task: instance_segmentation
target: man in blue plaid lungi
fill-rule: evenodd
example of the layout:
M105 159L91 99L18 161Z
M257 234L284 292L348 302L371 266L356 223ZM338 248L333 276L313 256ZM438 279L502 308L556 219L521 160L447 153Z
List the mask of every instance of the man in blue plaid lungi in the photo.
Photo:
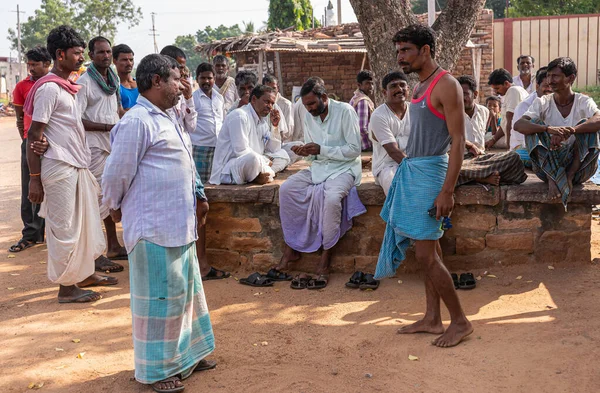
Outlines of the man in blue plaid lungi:
M183 90L177 63L166 56L153 54L142 59L136 73L140 96L135 104L111 131L112 154L107 161L103 177L104 198L116 223L122 220L125 245L128 251L130 270L131 302L136 379L141 383L150 384L156 392L178 392L184 389L182 381L194 372L214 368L217 364L204 358L214 351L214 337L199 270L195 244L197 237L197 212L208 212L208 204L195 167L189 135L166 111L177 103ZM199 217L202 224L206 217Z
M547 71L547 77L553 93L537 98L525 114L515 124L515 130L525 135L525 140L534 171L538 177L549 184L548 198L562 202L566 209L574 185L583 183L593 176L597 168L600 149L599 133L600 129L600 111L592 98L582 94L573 92L572 86L577 75L577 68L573 60L567 57L560 57L549 63Z

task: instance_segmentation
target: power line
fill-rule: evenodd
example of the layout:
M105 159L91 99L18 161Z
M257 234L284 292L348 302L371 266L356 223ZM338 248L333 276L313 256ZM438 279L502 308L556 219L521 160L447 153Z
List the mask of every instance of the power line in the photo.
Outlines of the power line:
M154 52L157 53L158 53L158 47L156 39L156 36L160 34L155 33L157 32L157 31L155 27L155 17L156 13L154 12L151 13L152 23L152 29L150 30L152 34L154 43Z

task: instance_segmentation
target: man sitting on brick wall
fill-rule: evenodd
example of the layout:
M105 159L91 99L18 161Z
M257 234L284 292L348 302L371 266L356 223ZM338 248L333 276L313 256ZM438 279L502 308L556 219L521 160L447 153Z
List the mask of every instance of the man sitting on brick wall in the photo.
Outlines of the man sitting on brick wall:
M598 166L598 157L600 153L600 147L598 135L600 131L600 111L592 98L582 94L573 92L572 85L577 75L577 67L570 57L559 57L548 64L547 77L554 93L537 98L529 109L515 124L515 130L525 135L525 140L534 171L538 177L549 184L549 199L560 199L566 208L574 184L581 184L594 175Z
M374 104L369 96L373 94L374 86L373 75L371 71L365 70L361 70L357 76L357 82L358 86L354 93L354 94L349 103L356 111L358 115L361 138L361 149L364 151L370 151L372 148L368 130L370 118L374 110Z
M309 253L323 249L316 279L297 280L296 288L305 287L311 289L323 288L327 285L332 249L343 235L352 225L352 218L367 211L359 199L355 186L360 184L362 171L360 155L360 134L357 114L350 105L330 99L320 78L310 78L303 85L301 91L302 101L309 113L304 120L306 145L293 147L294 152L312 163L310 168L301 171L287 179L282 185L279 192L281 226L286 244L283 256L275 269L277 273L288 268L288 263L300 259L300 252Z
M398 72L391 72L382 79L382 87L385 103L381 105L372 113L369 125L369 134L373 147L373 155L372 170L376 184L381 185L386 197L399 164L406 156L405 151L410 131L409 103L407 101L410 95L408 80L405 74Z
M457 186L473 181L495 185L516 183L520 184L528 178L524 171L524 165L518 153L513 151L491 154L485 154L485 133L490 113L487 108L476 103L478 94L476 81L470 76L462 76L457 79L462 87L465 112L466 137L465 144L466 150L459 177L457 182Z
M272 181L276 173L282 171L288 165L290 160L288 155L281 147L281 141L274 136L267 118L272 113L277 93L269 86L259 85L253 89L249 99L250 103L232 112L226 117L220 132L217 138L210 180L211 184L244 184L252 182L259 184L265 184Z

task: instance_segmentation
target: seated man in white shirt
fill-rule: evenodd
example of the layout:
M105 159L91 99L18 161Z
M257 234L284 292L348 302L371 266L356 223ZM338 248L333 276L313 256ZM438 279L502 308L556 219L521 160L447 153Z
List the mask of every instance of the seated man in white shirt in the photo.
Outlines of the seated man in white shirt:
M536 74L536 83L537 87L535 91L532 93L516 107L513 118L513 126L524 115L534 102L536 98L552 93L547 76L547 67L541 67ZM527 149L525 141L525 136L513 129L510 140L510 150L514 150L518 153L526 168L531 168L532 166Z
M301 276L292 281L292 288L320 289L327 286L332 249L343 235L352 225L352 218L367 211L359 200L355 186L360 184L362 170L360 157L361 143L357 112L348 104L329 99L324 86L317 78L310 78L303 85L301 91L302 101L309 113L305 118L305 145L294 147L294 152L311 162L310 168L302 170L289 178L282 184L279 194L281 225L286 246L282 257L278 266L269 272L269 276L286 277L281 271L288 269L288 264L300 258L300 252L309 253L322 249L317 278Z
M533 56L527 55L520 55L517 60L517 69L519 72L519 74L513 77L513 85L523 87L529 95L535 91L534 84L533 71L535 67L535 60Z
M410 132L410 121L408 108L410 104L407 101L410 95L408 80L405 74L400 72L391 72L382 79L382 90L386 101L372 112L369 127L369 134L373 147L373 155L372 170L376 184L381 185L386 197L399 164L406 156L405 151Z
M524 166L518 154L512 151L493 154L485 154L485 132L490 114L487 108L476 103L478 95L477 84L474 78L470 76L462 76L457 78L463 90L463 99L465 110L466 139L465 143L466 151L457 182L457 186L473 181L495 185L504 184L519 184L525 181L527 177L524 171Z
M250 103L230 113L226 118L217 139L210 180L211 184L244 184L253 182L259 184L265 184L272 181L277 173L283 170L289 164L290 160L286 152L281 149L281 141L273 134L267 117L272 112L276 97L276 93L270 86L258 85L252 91L250 95Z
M549 198L555 200L560 199L566 209L574 185L585 182L594 175L598 166L598 158L600 151L598 136L600 129L600 110L592 98L582 94L573 92L572 85L577 76L577 67L571 58L561 57L551 61L548 65L547 75L553 94L537 98L527 112L515 124L515 129L524 135L534 171L539 178L549 184Z

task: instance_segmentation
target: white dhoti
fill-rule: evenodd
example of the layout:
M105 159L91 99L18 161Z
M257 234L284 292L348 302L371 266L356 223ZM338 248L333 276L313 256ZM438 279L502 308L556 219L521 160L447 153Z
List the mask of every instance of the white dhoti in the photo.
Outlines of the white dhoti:
M94 260L102 254L106 246L100 218L98 201L99 187L90 170L76 168L64 162L47 158L42 158L41 179L44 190L44 200L41 205L39 215L46 219L46 231L48 254L48 277L53 283L67 286L75 284L94 274L95 269Z
M381 186L387 198L389 189L396 173L398 167L398 163L394 165L389 165L382 168L380 172L375 176L375 183Z
M102 181L102 174L103 174L106 161L109 155L109 153L101 149L90 147L91 155L91 160L89 168L90 171L97 181L98 185L101 185ZM110 213L108 206L102 202L102 192L100 188L98 200L99 207L100 211L100 216L102 220L106 219Z
M275 177L275 174L282 171L288 166L290 161L289 157L285 151L282 149L274 153L268 153L268 155L261 155L254 152L248 153L230 160L226 165L225 173L221 175L221 184L246 184L251 182L255 179L262 173L268 173L271 180Z

